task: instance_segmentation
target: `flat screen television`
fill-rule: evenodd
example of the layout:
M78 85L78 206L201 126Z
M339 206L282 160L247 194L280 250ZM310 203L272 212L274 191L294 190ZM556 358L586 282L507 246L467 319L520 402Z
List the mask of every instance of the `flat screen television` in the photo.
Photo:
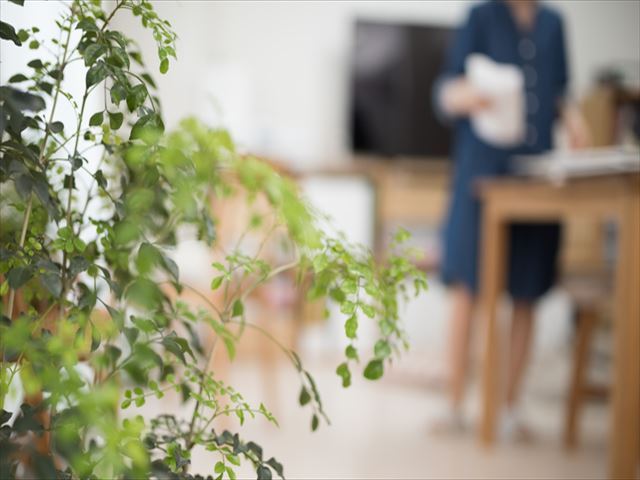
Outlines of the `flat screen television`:
M443 65L453 29L440 26L416 25L357 20L355 24L355 34L352 57L350 121L351 145L354 153L391 157L446 158L450 150L451 132L437 119L432 102L432 86Z

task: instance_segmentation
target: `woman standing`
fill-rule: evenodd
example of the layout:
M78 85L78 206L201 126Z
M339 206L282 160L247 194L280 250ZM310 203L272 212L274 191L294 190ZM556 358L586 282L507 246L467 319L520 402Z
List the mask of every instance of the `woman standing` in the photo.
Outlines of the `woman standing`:
M586 130L580 117L567 101L568 72L563 23L558 13L534 0L495 0L473 7L466 22L458 32L448 58L447 64L435 91L441 111L454 122L455 131L453 192L444 229L443 281L451 286L453 301L450 344L450 411L444 425L449 428L462 427L461 403L463 399L469 351L471 325L478 285L478 258L481 209L474 192L474 184L478 178L510 174L510 161L514 155L542 153L552 148L552 133L554 122L558 116L562 117L572 145L578 147L587 144ZM518 224L512 226L508 278L508 290L513 300L510 358L507 385L507 412L502 423L502 430L506 435L524 432L515 411L521 382L530 350L534 303L554 284L555 267L561 231L557 224ZM526 107L526 135L522 144L508 148L492 146L479 138L472 128L469 116L491 106L491 101L472 86L466 77L465 62L468 56L475 53L485 55L497 63L514 65L521 70L524 80Z

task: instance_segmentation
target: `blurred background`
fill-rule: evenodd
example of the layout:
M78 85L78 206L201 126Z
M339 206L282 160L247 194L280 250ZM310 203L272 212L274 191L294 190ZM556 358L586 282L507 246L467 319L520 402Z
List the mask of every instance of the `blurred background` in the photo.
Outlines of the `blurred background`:
M537 306L533 356L522 400L535 435L531 444L502 444L489 452L479 447L474 430L447 436L434 435L429 427L433 416L444 405L447 321L450 309L446 289L439 280L440 230L447 203L452 172L451 133L436 120L431 91L455 29L465 18L474 1L255 1L160 1L153 3L160 16L169 20L178 34L178 57L167 74L155 76L167 128L175 126L183 117L194 116L229 129L242 150L263 157L296 178L303 193L351 240L364 244L382 257L391 232L400 225L413 233L413 243L426 254L420 265L428 272L429 292L403 307L411 348L378 383L359 377L344 391L334 370L344 348L341 315L330 310L329 319L324 316L325 305L301 304L287 281L277 282L250 302L250 314L288 345L296 346L310 371L314 372L332 424L311 434L307 413L297 408L298 383L295 371L279 353L248 333L233 365L221 356L213 366L252 403L264 401L280 421L280 429L259 420L248 422L246 438L254 438L284 465L287 478L601 478L607 474L608 403L602 395L582 408L578 447L568 451L562 447L576 340L575 299L563 285L553 289ZM572 96L583 110L596 146L638 143L640 88L640 3L635 1L566 1L549 2L565 19ZM563 272L598 272L607 266L611 229L575 218L567 227L561 258ZM207 292L211 275L209 251L186 237L174 254L185 280ZM590 344L589 379L597 384L608 381L611 358L611 329L605 319ZM121 16L114 25L138 39L148 64L156 65L154 43L132 17ZM25 14L2 1L3 15L26 15L31 24L46 23L60 6L33 1ZM472 419L478 418L479 345L474 345L471 386L464 408ZM3 83L26 59L3 57L1 77ZM205 456L193 458L194 472L206 472ZM567 147L564 133L560 127L554 132L560 149Z

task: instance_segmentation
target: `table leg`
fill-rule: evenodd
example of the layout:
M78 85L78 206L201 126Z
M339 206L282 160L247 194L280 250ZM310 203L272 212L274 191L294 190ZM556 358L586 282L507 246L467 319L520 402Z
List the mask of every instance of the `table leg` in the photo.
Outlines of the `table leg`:
M497 321L497 314L500 296L504 288L506 268L507 248L507 222L488 204L483 213L483 224L480 265L481 271L480 298L481 317L484 324L484 352L482 378L482 414L480 428L480 440L485 446L489 446L494 442L496 418L499 410L501 398L501 373L500 348L501 344Z
M611 479L634 479L638 473L638 455L640 447L640 199L636 196L626 201L622 217L619 222L618 261L616 284L616 315L614 329L614 368L612 412L612 423L610 443L610 466L609 474Z

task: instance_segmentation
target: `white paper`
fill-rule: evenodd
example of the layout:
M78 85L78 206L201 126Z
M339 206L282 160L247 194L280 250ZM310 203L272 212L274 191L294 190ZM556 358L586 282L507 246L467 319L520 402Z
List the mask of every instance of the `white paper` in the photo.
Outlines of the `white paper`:
M477 136L490 145L506 148L516 146L523 142L525 135L525 116L524 83L522 71L514 65L497 63L485 55L479 54L472 54L466 60L466 75L469 82L482 94L490 100L490 106L478 112L471 115L471 124Z
M583 177L640 172L640 149L632 146L626 147L615 147L609 147L572 151L555 150L541 155L523 155L515 157L515 164L516 172L523 175L544 178L554 181L561 182L568 178Z

